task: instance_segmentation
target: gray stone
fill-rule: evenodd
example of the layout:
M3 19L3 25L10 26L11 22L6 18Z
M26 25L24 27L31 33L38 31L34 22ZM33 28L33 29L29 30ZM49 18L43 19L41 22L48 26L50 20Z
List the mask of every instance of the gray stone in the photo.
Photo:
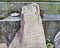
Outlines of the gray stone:
M35 4L37 3L32 3L31 5L25 6L22 8L22 12L24 15L24 20L25 22L24 29L23 42L22 41L23 48L45 48L46 47L46 43L45 39L44 32L42 24L42 21L40 15L39 9L39 5Z
M55 48L60 48L60 30L56 35L54 39L54 42Z
M19 34L18 33L16 33L15 37L10 45L9 48L46 48L46 41L45 40L44 30L43 30L42 21L40 16L39 7L36 3L32 3L32 4L27 5L22 8L22 13L24 17L24 21L25 21L25 23L21 20L21 28L20 28ZM22 27L24 25L24 30L23 31L21 30L22 29ZM21 38L21 35L23 33L23 39ZM22 39L22 42L20 43L20 41ZM20 35L18 36L18 35ZM22 18L21 18L22 19ZM21 31L22 31L22 32ZM24 33L23 33L24 32ZM20 40L19 40L20 39Z
M60 21L54 20L56 21L51 20L49 21L43 21L43 25L45 34L46 35L46 39L49 38L50 39L52 43L54 43L54 39L56 35L60 30Z
M10 21L0 21L0 43L6 43L9 47L9 45L13 39L20 26L19 25L20 22Z

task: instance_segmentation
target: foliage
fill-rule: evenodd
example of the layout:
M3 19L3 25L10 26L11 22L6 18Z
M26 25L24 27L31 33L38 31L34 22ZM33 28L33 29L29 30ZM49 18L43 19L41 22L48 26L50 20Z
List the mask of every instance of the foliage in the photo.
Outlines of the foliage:
M47 46L47 48L53 48L53 44L52 43L48 43Z
M47 48L52 48L53 46L53 45L50 39L48 37L47 40Z
M1 16L0 15L0 19L4 19L4 18L8 17L9 13L12 11L11 6L7 5L5 9L6 10L4 14Z
M58 10L59 4L57 4L50 2L52 3L39 3L40 8L43 8L44 9L46 14L54 14L58 13Z

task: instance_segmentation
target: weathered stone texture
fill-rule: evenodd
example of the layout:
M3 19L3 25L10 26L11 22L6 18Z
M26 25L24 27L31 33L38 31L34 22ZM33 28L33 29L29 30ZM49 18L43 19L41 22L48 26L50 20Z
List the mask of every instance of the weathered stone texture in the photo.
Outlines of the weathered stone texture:
M24 20L25 22L24 29L23 42L22 41L23 48L45 48L46 46L45 38L44 34L43 25L42 27L42 22L41 18L39 14L40 13L39 10L39 6L37 4L33 3L33 4L26 6L23 7L22 10L23 8L22 12L24 15Z
M42 24L42 21L40 16L39 7L36 3L32 3L32 4L27 5L22 8L22 13L24 17L24 21L26 21L24 23L24 30L23 31L21 30L23 27L22 28L23 25L21 24L21 26L20 32L22 31L23 35L23 38L21 44L20 42L21 38L20 37L22 36L18 37L18 34L17 32L15 36L15 37L9 47L10 48L45 48L46 46L46 44L44 32ZM23 23L22 20L21 22L22 24ZM21 36L21 33L18 33L20 34ZM20 40L19 41L19 39L20 39Z

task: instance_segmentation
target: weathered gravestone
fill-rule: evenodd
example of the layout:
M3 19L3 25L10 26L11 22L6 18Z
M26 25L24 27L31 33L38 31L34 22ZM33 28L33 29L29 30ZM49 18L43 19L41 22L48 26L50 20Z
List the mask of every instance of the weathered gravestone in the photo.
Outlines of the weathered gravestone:
M54 42L55 48L60 48L60 30L55 37L54 40Z
M42 24L42 21L40 16L39 7L36 3L32 3L32 4L27 5L22 8L22 12L21 21L21 26L20 30L16 33L16 35L14 39L10 45L9 48L46 48L46 44L44 32Z
M39 6L35 3L32 4L27 6L25 6L22 8L22 12L24 15L24 22L25 20L24 30L23 43L23 47L28 48L45 48L46 44L45 43L45 38L43 29L41 17L40 18Z

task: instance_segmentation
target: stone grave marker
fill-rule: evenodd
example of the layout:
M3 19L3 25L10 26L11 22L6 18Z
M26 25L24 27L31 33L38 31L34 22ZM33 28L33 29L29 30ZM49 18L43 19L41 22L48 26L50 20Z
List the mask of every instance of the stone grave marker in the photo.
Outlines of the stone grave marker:
M40 15L39 9L39 5L35 3L31 3L33 4L29 4L23 7L22 10L21 15L22 13L21 18L21 25L20 23L21 27L20 30L17 32L15 37L9 47L10 48L46 48L46 44L44 32L42 22Z
M60 48L60 30L55 37L54 40L54 42L55 48Z

